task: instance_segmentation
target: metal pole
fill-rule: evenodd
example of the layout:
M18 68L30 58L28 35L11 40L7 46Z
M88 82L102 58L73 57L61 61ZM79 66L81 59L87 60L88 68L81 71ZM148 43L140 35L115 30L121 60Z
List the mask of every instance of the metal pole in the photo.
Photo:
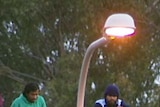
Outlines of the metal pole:
M80 76L79 81L78 91L77 102L77 107L84 107L84 103L85 89L87 77L88 71L89 66L92 55L95 50L96 49L102 45L106 44L107 42L107 38L103 37L91 43L87 49L86 53L85 54L81 68Z

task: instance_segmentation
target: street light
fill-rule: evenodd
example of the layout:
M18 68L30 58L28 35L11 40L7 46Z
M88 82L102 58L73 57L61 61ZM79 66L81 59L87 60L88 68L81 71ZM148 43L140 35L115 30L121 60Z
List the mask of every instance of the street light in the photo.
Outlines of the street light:
M121 37L130 35L134 33L135 27L134 21L132 17L130 15L126 14L122 14L118 13L120 14L114 14L108 17L108 19L106 21L104 26L105 32L107 35L115 36L119 36Z
M108 42L108 38L106 37L110 36L117 37L121 37L128 36L133 34L136 28L134 22L133 18L129 15L124 13L117 13L119 14L114 14L108 17L106 21L104 26L104 30L103 37L91 43L87 49L87 50L84 57L81 68L80 76L79 81L78 91L77 100L77 107L84 107L84 102L85 90L87 77L88 71L89 66L92 55L95 50L96 49L101 46L107 43Z

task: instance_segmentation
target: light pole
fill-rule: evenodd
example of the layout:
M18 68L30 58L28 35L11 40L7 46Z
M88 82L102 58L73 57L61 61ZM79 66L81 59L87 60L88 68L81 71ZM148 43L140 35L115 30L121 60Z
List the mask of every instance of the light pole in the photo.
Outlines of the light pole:
M96 49L101 46L107 43L108 43L109 39L108 36L121 37L130 35L134 33L136 27L135 26L133 18L129 15L124 13L117 13L119 14L114 14L108 17L105 23L104 28L104 32L103 37L91 43L87 49L87 50L84 57L81 68L80 76L79 81L78 91L77 100L77 107L84 107L84 102L85 90L87 77L88 71L89 66L92 55L95 50Z

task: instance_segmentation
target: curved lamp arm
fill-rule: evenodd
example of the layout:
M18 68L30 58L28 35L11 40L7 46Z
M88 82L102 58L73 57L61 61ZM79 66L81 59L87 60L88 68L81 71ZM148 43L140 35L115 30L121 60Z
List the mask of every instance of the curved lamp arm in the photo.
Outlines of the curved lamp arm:
M114 14L108 17L108 18L105 23L104 27L104 31L106 35L102 35L105 36L91 43L89 47L88 47L84 57L81 69L79 83L78 90L77 103L77 107L84 107L84 102L85 90L86 82L88 71L89 66L92 55L95 50L96 49L102 45L108 43L108 39L106 37L109 36L119 37L128 36L134 33L135 29L136 29L133 18L130 15L126 14L121 13L117 14Z
M101 46L107 43L108 39L105 37L103 37L91 43L87 49L86 53L85 54L81 68L81 70L78 89L77 103L77 107L84 107L84 103L85 89L87 77L88 71L89 66L91 58L95 50L96 49Z

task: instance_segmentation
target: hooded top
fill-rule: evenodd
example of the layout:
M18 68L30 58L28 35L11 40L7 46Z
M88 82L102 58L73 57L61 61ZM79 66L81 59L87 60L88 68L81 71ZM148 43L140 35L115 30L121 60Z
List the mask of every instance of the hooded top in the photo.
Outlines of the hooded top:
M117 85L115 84L111 84L107 86L105 91L104 94L104 98L102 99L97 100L95 103L94 107L107 107L107 104L108 102L106 98L107 95L113 96L117 96L118 98L116 105L118 106L119 105L123 107L128 107L130 106L126 104L124 100L120 99L119 100L120 92L120 91Z
M39 95L37 99L34 103L30 103L22 93L21 95L12 102L11 107L47 107L45 101L43 97Z

